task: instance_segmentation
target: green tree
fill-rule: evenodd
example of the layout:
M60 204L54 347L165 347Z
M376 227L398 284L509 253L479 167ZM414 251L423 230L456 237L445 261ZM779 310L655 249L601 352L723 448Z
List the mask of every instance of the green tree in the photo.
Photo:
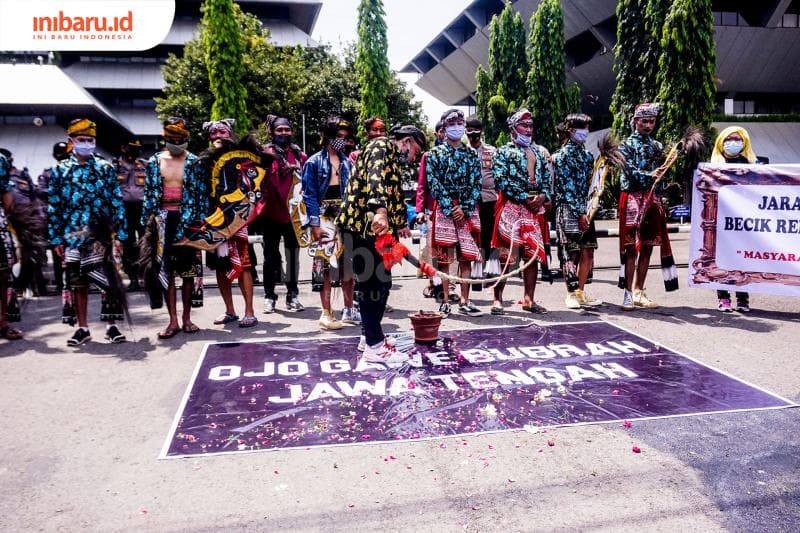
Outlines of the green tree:
M498 129L490 113L489 102L490 98L495 94L496 88L493 84L491 77L487 70L481 65L478 65L476 73L476 114L483 124L485 137L494 141L497 137L499 133Z
M616 85L611 103L610 110L614 117L613 130L618 137L623 137L628 134L634 107L637 103L654 100L658 94L657 76L659 59L661 55L661 30L665 13L672 0L619 0L617 7L617 43L614 49L615 54L614 69L616 76Z
M388 46L386 32L385 14L382 0L361 0L358 9L358 41L356 47L356 59L355 66L360 87L361 103L359 130L362 130L361 122L367 118L376 116L384 118L388 115L387 103L391 76L387 54Z
M489 141L498 144L505 138L501 135L506 131L505 118L510 108L517 107L527 100L525 82L528 66L525 48L526 37L524 23L520 14L513 9L510 2L507 2L501 14L493 16L490 26L489 65L488 72L480 65L476 72L477 89L476 100L478 117L484 122L485 135ZM502 101L505 105L505 109L499 108Z
M295 140L301 144L301 128L305 117L307 149L310 153L318 148L318 134L325 119L332 115L340 115L355 121L360 113L361 106L358 80L353 76L355 59L355 46L347 47L343 59L336 57L327 47L305 48L277 48L268 41L269 35L257 18L241 12L237 4L234 15L245 44L243 84L247 95L246 105L253 123L261 123L268 114L284 115L295 123ZM168 116L183 116L194 135L190 138L190 149L198 152L207 146L206 138L199 134L202 123L210 119L210 112L214 99L211 91L204 49L200 39L194 39L185 44L182 56L170 55L163 70L166 85L163 98L156 98L157 111L162 119ZM413 94L403 82L392 75L387 98L391 111L386 118L390 123L407 123L423 127L427 120L418 101L413 100ZM200 24L200 35L204 33L205 25ZM266 131L261 128L260 132L266 140Z
M211 110L211 118L216 120L227 117L234 118L236 131L240 133L247 131L249 127L249 120L246 103L247 96L243 82L245 45L234 11L233 0L205 0L201 7L205 26L200 38L203 44L210 89L214 98Z
M528 104L533 116L534 134L538 142L553 151L559 147L555 129L568 107L565 79L565 47L563 14L559 0L543 0L530 19L530 39L528 53L530 68L527 78Z
M526 36L525 25L520 14L512 8L511 3L507 2L499 16L493 17L490 27L490 38L489 55L490 73L496 86L502 85L504 91L502 95L511 106L520 106L526 99L526 92L525 79L528 69L528 61L525 48Z
M565 91L566 104L563 110L564 115L572 113L580 113L582 110L581 106L582 98L580 86L576 81L567 85Z
M711 0L675 0L668 13L663 27L661 43L662 53L659 63L658 82L659 90L658 99L663 104L659 127L661 137L667 139L678 139L689 125L703 126L707 131L711 125L716 93L715 82L716 59L713 35L714 30Z

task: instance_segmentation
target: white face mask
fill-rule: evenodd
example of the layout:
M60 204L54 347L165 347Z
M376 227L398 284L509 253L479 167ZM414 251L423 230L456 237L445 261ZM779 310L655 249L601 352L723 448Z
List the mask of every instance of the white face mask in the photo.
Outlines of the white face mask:
M183 143L179 144L175 144L167 142L165 145L170 154L175 155L179 155L186 150L188 146L188 142Z

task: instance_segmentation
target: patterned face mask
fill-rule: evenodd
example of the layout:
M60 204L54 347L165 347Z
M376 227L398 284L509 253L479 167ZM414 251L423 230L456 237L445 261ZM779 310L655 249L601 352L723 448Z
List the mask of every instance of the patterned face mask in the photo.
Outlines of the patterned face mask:
M334 151L339 152L343 151L343 150L346 145L346 140L341 138L335 138L330 141L329 145Z

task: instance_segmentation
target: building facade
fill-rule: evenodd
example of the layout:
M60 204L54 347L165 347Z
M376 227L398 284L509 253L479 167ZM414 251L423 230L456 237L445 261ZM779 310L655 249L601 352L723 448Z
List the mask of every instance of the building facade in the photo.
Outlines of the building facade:
M86 116L98 122L100 154L109 156L117 154L119 145L132 136L139 137L151 153L161 130L161 123L155 111L155 97L162 96L165 83L161 69L170 53L180 55L185 43L198 35L201 0L176 0L175 13L171 29L163 41L151 50L136 52L65 52L48 54L16 52L0 52L0 78L5 82L0 88L0 145L11 150L20 166L28 166L32 174L52 164L51 151L53 143L64 140L67 122L77 116ZM257 16L269 31L271 40L277 46L319 46L310 36L316 23L322 4L321 0L240 0L236 3L246 12Z
M800 113L800 57L800 0L713 0L717 62L718 110L720 114L742 115ZM489 24L493 16L501 12L505 2L501 0L475 0L467 7L408 63L401 71L419 74L417 85L446 104L475 106L475 73L478 65L488 66ZM567 80L577 82L582 90L584 111L599 118L607 113L614 87L613 50L616 43L616 0L560 0L564 15ZM517 0L510 3L520 13L527 26L531 16L538 6L540 0Z

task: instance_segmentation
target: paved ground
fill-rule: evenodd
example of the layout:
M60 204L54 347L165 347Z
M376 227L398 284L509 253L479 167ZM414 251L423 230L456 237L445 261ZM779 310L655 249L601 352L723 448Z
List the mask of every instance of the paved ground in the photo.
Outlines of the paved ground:
M800 409L740 413L636 422L631 429L608 425L562 428L536 434L522 432L435 441L260 453L175 460L156 459L205 341L317 335L318 300L304 283L301 298L310 309L301 315L275 314L252 330L226 329L210 325L222 304L214 288L207 291L206 306L195 317L203 332L158 342L154 333L166 323L164 311L150 312L141 293L132 297L136 326L130 343L117 346L103 342L99 324L94 324L95 341L77 350L64 346L70 329L58 323L61 303L53 297L26 301L23 342L0 344L0 404L3 410L0 437L0 521L1 531L204 531L351 530L526 531L577 530L638 531L797 531L800 520ZM592 294L610 302L596 313L564 311L562 284L540 286L536 298L552 311L537 322L544 324L598 318L613 322L794 401L800 401L797 338L800 331L800 300L754 294L752 315L721 315L712 292L686 288L686 269L681 269L681 291L665 294L658 270L652 270L649 292L661 309L622 314L616 280L616 239L602 239ZM419 297L424 282L411 277L398 280L389 302L399 309L389 316L388 330L408 328L407 311L433 308L433 302ZM484 324L518 324L530 320L517 308L505 318L450 318L443 327L457 329ZM678 262L687 262L688 234L673 238ZM516 282L507 289L507 297L517 299L522 289ZM475 299L488 309L488 293ZM642 448L642 454L630 453L633 442ZM354 327L341 331L341 335L356 335Z

